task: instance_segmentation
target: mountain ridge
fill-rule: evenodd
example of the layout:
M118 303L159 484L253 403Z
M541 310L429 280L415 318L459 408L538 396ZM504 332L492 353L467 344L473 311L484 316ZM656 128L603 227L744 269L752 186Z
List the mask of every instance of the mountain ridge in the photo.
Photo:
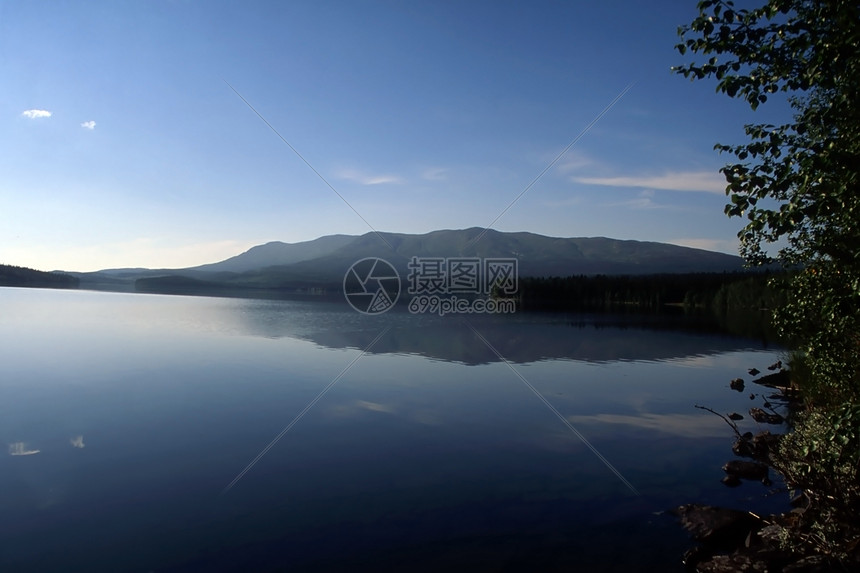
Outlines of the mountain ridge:
M705 250L654 242L614 239L602 237L577 237L571 238L551 237L527 232L507 233L477 228L459 230L441 230L419 235L398 233L370 232L360 236L347 244L324 255L285 266L274 266L267 268L270 272L291 270L321 278L332 268L347 269L352 263L362 258L375 257L387 260L400 272L405 272L411 257L443 258L458 257L499 258L517 258L521 276L565 276L583 274L643 274L734 271L743 269L743 260L739 257Z
M465 229L445 229L419 234L370 231L361 235L326 235L313 240L294 243L275 241L256 246L223 261L179 269L110 269L93 273L70 273L81 279L83 288L96 283L112 289L122 282L132 289L137 280L149 281L148 285L168 284L174 287L195 285L208 287L289 290L299 290L320 287L330 288L341 283L348 268L358 260L369 257L380 258L390 262L404 279L408 275L411 258L516 258L519 276L632 275L708 272L734 272L744 269L741 257L716 252L650 241L622 240L603 237L553 237L525 231L508 232L472 227ZM175 276L194 280L178 280Z
M347 244L358 236L337 234L323 236L313 240L294 243L286 243L279 241L272 241L255 246L240 254L218 262L190 267L184 270L215 272L243 272L271 266L286 265L310 259Z

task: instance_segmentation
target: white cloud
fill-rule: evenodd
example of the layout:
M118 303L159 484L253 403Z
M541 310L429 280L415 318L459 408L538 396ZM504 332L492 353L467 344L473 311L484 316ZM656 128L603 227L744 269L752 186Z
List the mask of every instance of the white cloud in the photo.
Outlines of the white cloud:
M27 450L25 442L17 442L9 445L9 454L15 456L27 456L36 454L40 453L40 450Z
M40 118L44 118L51 117L52 113L51 111L35 109L27 110L22 112L22 116L32 119Z
M403 179L399 176L388 174L373 175L351 169L342 169L337 174L338 178L358 183L362 185L372 185L387 184L404 183Z
M95 121L89 120L91 121L87 121L80 124L81 126L82 127L90 130L94 130L96 123Z
M78 448L84 448L85 446L82 435L80 435L70 439L70 443L73 447Z
M592 177L571 177L572 181L584 184L617 187L630 187L680 191L707 192L721 194L725 194L726 181L721 173L709 171L699 171L697 172L670 172L663 175L655 176Z

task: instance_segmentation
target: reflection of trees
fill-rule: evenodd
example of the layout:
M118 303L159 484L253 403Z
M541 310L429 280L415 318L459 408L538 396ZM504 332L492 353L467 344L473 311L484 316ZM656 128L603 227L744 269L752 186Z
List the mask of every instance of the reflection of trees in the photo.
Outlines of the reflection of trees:
M563 359L598 362L620 360L651 361L721 353L750 347L750 340L726 335L714 321L681 316L648 316L523 314L503 317L470 316L466 319L508 360L519 363ZM418 316L396 311L375 317L337 311L337 305L287 306L257 301L239 306L237 316L249 333L270 338L287 337L308 340L325 347L364 349L388 324L393 327L369 350L373 353L412 354L430 358L473 365L497 362L498 358L472 331L460 316L437 317L424 315ZM320 311L297 312L301 307Z

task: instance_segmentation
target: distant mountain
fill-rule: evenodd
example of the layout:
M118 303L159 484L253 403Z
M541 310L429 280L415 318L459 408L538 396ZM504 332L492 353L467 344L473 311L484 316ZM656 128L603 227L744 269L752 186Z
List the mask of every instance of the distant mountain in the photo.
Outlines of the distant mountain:
M355 240L357 236L343 235L331 235L308 241L291 244L276 241L253 247L245 252L220 262L193 267L187 270L214 272L230 272L239 273L279 265L287 265L327 255Z
M137 279L137 289L153 292L191 292L201 290L235 289L299 291L318 288L336 289L341 285L346 271L355 262L366 257L379 257L391 263L405 280L408 275L408 264L411 258L445 257L517 258L519 276L624 275L740 271L744 266L740 257L709 251L653 242L625 241L606 238L555 238L526 232L508 233L477 228L461 230L441 230L419 235L411 234L370 232L360 236L333 235L306 242L293 244L274 242L252 248L246 252L221 262L187 269L154 271L125 269L111 271L110 278ZM179 280L172 277L182 277L195 280Z
M341 288L346 271L356 261L370 256L385 259L395 267L403 281L408 277L408 264L412 257L445 257L517 258L519 277L536 277L586 275L634 275L733 272L743 270L743 260L738 256L662 243L604 238L556 238L525 232L508 233L478 228L459 230L439 230L424 234L382 233L370 232L360 236L333 235L294 244L275 242L263 244L223 261L184 269L143 269L131 268L111 269L90 273L66 273L80 280L81 288L125 291L144 290L150 292L220 292L232 291L241 296L262 291L295 292L324 289L333 292ZM181 277L194 280L175 279L171 277Z
M378 257L389 261L404 277L411 257L446 257L517 258L520 276L557 276L607 274L608 275L738 271L744 267L740 257L709 251L653 242L626 241L604 238L554 238L526 232L508 233L477 228L462 230L442 230L420 235L389 233L367 233L324 255L289 265L273 265L245 274L246 279L258 282L265 276L278 282L302 279L326 283L339 281L352 263L365 257Z

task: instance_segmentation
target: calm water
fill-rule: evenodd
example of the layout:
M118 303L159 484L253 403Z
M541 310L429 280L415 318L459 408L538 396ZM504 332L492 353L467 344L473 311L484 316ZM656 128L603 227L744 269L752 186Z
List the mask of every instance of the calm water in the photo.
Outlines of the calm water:
M470 569L476 571L677 571L688 540L664 510L693 501L766 510L783 507L786 497L753 482L732 490L720 484L720 467L730 456L731 432L722 420L693 406L743 412L762 400L729 390L728 380L775 361L781 353L756 341L652 324L633 324L610 318L527 315L443 319L392 312L375 318L359 315L344 304L161 296L0 288L0 439L8 449L0 454L0 571L152 571L283 570L298 571ZM242 471L334 380L335 384L237 481ZM567 428L531 387L572 425ZM741 429L755 429L747 419Z

